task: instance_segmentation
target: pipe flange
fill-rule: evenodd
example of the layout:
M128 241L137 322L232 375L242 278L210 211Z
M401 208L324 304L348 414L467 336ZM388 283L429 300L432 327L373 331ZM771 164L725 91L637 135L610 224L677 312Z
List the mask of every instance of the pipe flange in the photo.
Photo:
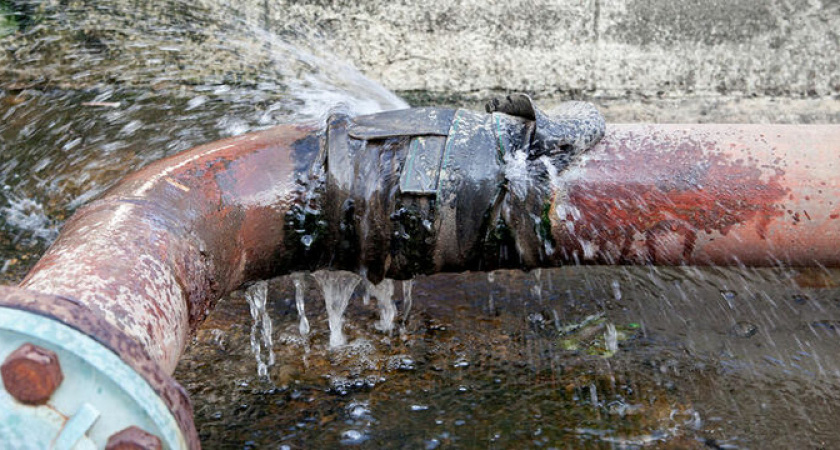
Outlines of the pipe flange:
M0 291L0 359L3 369L0 373L0 442L11 443L11 448L105 448L109 440L127 429L137 429L150 436L149 442L159 439L162 449L196 449L200 446L191 417L191 408L172 404L172 391L184 391L171 378L161 372L150 374L148 370L137 371L137 360L143 359L127 341L121 347L131 364L103 341L113 340L114 328L97 336L83 326L70 326L63 320L34 311L52 304L57 315L67 315L70 322L80 317L81 307L69 300L4 286ZM88 312L79 323L102 321Z

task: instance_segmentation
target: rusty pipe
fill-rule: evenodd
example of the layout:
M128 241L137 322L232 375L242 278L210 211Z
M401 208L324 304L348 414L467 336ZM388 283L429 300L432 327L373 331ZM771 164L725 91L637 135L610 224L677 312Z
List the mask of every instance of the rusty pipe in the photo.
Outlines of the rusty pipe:
M623 263L749 265L840 265L840 127L832 125L615 125L603 141L552 181L551 212L551 236L557 252L552 260L556 263L563 261L602 263Z
M275 273L284 253L283 242L285 216L294 200L299 177L305 176L318 151L318 140L314 128L302 126L280 126L268 130L204 145L152 164L128 176L98 199L82 208L65 224L59 237L19 285L24 289L71 298L113 323L139 342L165 372L172 373L192 331L206 317L216 300L248 280L263 278Z
M99 371L100 375L89 382L104 383L105 392L114 392L105 408L124 401L126 410L136 411L98 420L96 427L111 433L109 443L132 429L166 441L166 448L200 448L187 393L170 377L194 329L210 311L215 301L247 280L264 278L287 267L283 235L286 214L299 195L298 189L318 154L318 136L314 126L280 126L272 129L208 144L154 163L127 177L95 201L78 210L64 226L59 237L17 288L0 288L0 314L35 313L38 332L0 328L0 337L11 332L10 339L33 341L57 351L65 362L82 359L88 368L74 378ZM76 412L74 393L59 388L56 403L44 405L70 417L97 411L96 400ZM92 353L80 345L60 348L74 330L94 339L103 349ZM119 374L116 366L124 363L147 384ZM164 406L159 406L142 391L150 386ZM119 355L120 363L108 360L109 353ZM37 414L26 424L40 424ZM15 405L4 405L0 389L0 409ZM72 331L55 325L53 321L70 327ZM5 349L0 343L0 360ZM65 338L49 341L59 335Z
M519 246L535 253L521 256L516 264L525 267L561 265L569 262L769 265L773 264L840 265L840 127L811 125L614 125L601 143L551 179L550 234L523 238L541 240L542 246ZM158 162L130 175L96 201L79 210L64 227L60 236L20 285L24 289L76 299L135 338L166 372L172 372L189 336L217 299L248 281L291 271L301 265L298 252L286 248L286 217L295 202L301 203L300 191L319 159L321 136L314 126L280 126L269 130L212 143ZM492 269L500 265L490 259L430 270ZM307 268L330 267L330 255L312 254ZM321 242L326 254L335 242Z

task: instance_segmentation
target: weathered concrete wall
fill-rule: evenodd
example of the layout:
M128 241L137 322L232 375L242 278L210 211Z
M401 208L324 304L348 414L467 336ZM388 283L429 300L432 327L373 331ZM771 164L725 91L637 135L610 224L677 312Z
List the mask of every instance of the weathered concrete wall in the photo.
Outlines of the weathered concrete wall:
M285 30L305 23L317 28L334 51L347 57L364 71L393 89L462 92L495 89L525 90L540 93L579 91L615 97L638 93L643 95L729 93L784 95L824 95L840 93L840 2L831 0L511 0L502 2L447 0L431 0L426 2L285 0L270 8L272 26Z
M16 1L12 4L25 4L36 19L17 34L0 39L0 88L45 87L83 88L106 85L167 87L222 83L248 85L274 81L283 90L283 79L318 70L287 46L309 46L316 55L325 51L351 62L367 75L416 103L476 105L494 91L527 91L548 102L569 97L593 98L617 112L617 119L682 120L668 111L676 105L714 121L720 108L734 110L724 121L750 121L752 108L775 108L761 99L787 99L788 107L806 120L833 121L840 119L840 0L509 0L498 2L471 0L431 0L424 2L378 0L162 0L157 2L72 0ZM631 110L608 102L647 101L655 111ZM686 105L684 99L703 99Z

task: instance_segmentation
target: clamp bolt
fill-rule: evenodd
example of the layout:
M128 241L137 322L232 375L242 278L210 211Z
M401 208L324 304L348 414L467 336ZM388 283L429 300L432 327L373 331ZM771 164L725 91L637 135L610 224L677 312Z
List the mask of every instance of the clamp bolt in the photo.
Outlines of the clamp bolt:
M63 381L63 376L58 357L54 352L27 342L21 346L9 355L0 367L0 371L6 391L19 402L30 405L41 405L45 404Z
M162 442L158 437L147 432L135 426L131 426L116 433L109 437L105 449L108 450L162 450Z

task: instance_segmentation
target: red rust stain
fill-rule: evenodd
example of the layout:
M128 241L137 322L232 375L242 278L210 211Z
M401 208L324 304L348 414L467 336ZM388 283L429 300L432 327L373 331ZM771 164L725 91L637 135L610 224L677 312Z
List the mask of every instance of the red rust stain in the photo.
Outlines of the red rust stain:
M595 244L602 248L619 247L623 261L629 257L636 233L646 235L647 259L656 260L655 242L665 230L682 235L683 256L686 260L692 255L698 232L727 234L735 225L753 221L760 237L765 240L767 228L773 219L785 214L780 204L790 191L782 183L784 171L776 168L768 179L760 168L741 159L733 160L719 150L715 142L668 135L631 136L616 142L607 142L602 149L607 157L589 160L583 169L583 181L573 183L568 190L568 203L579 210L581 216L577 221L569 214L565 220L575 221L575 234L569 243L576 247L578 238Z

